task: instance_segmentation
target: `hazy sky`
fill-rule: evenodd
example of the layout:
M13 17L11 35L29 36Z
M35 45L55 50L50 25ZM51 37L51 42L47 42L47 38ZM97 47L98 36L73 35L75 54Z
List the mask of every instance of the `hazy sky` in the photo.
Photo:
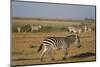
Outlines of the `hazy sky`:
M13 1L12 4L12 16L23 17L28 17L43 18L56 18L60 19L58 18L65 19L80 19L89 18L93 18L94 20L95 16L95 7L93 6L87 6L73 5L69 5L55 4L51 4L41 3L27 2L23 2Z

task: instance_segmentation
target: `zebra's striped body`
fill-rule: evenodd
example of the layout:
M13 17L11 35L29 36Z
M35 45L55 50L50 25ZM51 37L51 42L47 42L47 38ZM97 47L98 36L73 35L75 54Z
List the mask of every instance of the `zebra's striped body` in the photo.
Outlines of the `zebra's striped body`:
M43 41L42 46L41 44L39 51L38 49L38 53L41 49L43 45L44 47L44 49L41 55L41 61L43 58L43 56L46 51L48 51L50 57L54 60L51 54L51 52L52 50L61 49L63 50L65 54L64 59L66 58L67 52L67 48L73 43L77 43L79 48L81 45L80 46L80 41L79 36L75 35L70 35L66 37L48 37L45 39Z

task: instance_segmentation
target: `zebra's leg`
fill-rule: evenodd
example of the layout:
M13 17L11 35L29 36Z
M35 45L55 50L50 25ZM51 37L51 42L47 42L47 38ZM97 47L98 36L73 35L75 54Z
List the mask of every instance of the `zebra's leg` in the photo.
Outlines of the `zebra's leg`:
M67 50L65 47L63 50L64 51L64 55L63 60L66 60L67 58L67 53L68 55Z
M43 57L47 50L48 50L47 46L44 46L44 49L41 55L41 61L43 61Z
M48 54L53 61L55 60L52 55L52 48L51 47L47 48L49 49L48 52Z

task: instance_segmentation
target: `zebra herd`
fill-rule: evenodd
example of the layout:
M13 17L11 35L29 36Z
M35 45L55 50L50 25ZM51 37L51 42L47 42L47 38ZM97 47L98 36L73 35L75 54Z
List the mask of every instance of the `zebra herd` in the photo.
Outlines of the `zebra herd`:
M93 27L95 26L91 25L66 25L65 29L66 27L66 32L72 32L80 34L83 32L90 32L94 31L94 28ZM35 25L37 24L26 24L24 25L17 26L17 32L37 32L44 29L45 28L47 27L39 24Z
M67 28L69 32L72 32L80 34L83 32L90 32L94 31L94 28L93 27L95 26L91 25L76 25L78 26L74 25L69 25Z
M42 25L37 24L37 25L32 24L34 25L29 24L25 24L25 25L18 26L17 28L17 32L29 32L40 31L38 30L42 29Z

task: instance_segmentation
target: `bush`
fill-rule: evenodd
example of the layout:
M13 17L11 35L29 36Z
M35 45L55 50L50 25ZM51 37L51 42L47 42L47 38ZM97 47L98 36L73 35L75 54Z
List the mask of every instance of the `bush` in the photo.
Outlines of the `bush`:
M17 25L13 25L12 28L12 32L17 32Z

